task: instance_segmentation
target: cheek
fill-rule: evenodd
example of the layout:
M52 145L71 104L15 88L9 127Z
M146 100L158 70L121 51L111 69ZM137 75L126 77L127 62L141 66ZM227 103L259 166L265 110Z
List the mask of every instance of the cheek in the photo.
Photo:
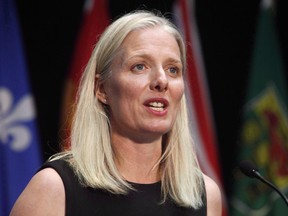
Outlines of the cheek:
M108 86L107 93L108 100L111 105L116 107L116 109L121 108L118 106L125 104L133 103L133 101L140 97L139 88L139 87L141 83L137 83L137 81L129 82L125 81L127 80L122 80L118 79L117 81L111 80L111 81Z
M184 83L181 81L177 82L176 82L172 91L172 96L175 100L175 102L180 103L182 96L183 98L184 90Z

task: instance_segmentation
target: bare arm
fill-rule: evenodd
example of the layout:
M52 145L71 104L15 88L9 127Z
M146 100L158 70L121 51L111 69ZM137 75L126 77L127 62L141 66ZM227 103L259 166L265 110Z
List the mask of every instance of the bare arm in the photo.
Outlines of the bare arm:
M63 216L65 213L65 195L64 186L62 181L60 177L56 171L50 168L46 168L37 173L31 180L26 187L17 200L9 216L46 216L50 215L57 216Z
M221 192L218 186L214 180L209 177L205 175L204 174L204 179L206 188L207 200L207 215L210 216L221 216L222 214L222 205Z

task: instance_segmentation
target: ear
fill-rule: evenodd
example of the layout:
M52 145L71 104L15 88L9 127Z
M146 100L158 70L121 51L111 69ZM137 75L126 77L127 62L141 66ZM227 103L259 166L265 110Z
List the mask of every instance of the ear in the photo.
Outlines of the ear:
M95 80L95 95L98 100L104 104L107 104L107 96L103 83L101 85L99 82L99 76L101 75L97 74L96 73Z

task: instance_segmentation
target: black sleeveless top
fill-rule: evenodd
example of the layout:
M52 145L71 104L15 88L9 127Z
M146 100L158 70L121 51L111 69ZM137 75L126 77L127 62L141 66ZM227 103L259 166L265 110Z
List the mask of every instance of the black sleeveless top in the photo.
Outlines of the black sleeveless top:
M164 204L159 204L161 200L161 182L150 184L141 184L131 183L133 187L137 189L137 191L131 191L126 195L116 195L100 189L94 189L82 186L78 180L72 169L66 161L62 160L57 160L45 163L40 169L49 168L53 168L60 176L64 184L66 204L65 209L65 216L114 216L118 215L123 216L195 216L207 216L206 201L206 195L204 195L203 200L204 206L199 209L187 208L178 206L172 201L167 199Z

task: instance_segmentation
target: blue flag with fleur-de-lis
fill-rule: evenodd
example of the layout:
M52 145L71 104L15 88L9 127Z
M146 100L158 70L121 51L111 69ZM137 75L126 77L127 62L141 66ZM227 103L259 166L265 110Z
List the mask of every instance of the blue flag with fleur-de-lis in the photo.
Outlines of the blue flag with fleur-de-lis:
M21 40L21 35L15 7L13 0L1 0L0 3L0 216L4 216L8 215L15 201L39 167L41 163L36 122L36 114L33 102L33 98L30 91L29 82Z

